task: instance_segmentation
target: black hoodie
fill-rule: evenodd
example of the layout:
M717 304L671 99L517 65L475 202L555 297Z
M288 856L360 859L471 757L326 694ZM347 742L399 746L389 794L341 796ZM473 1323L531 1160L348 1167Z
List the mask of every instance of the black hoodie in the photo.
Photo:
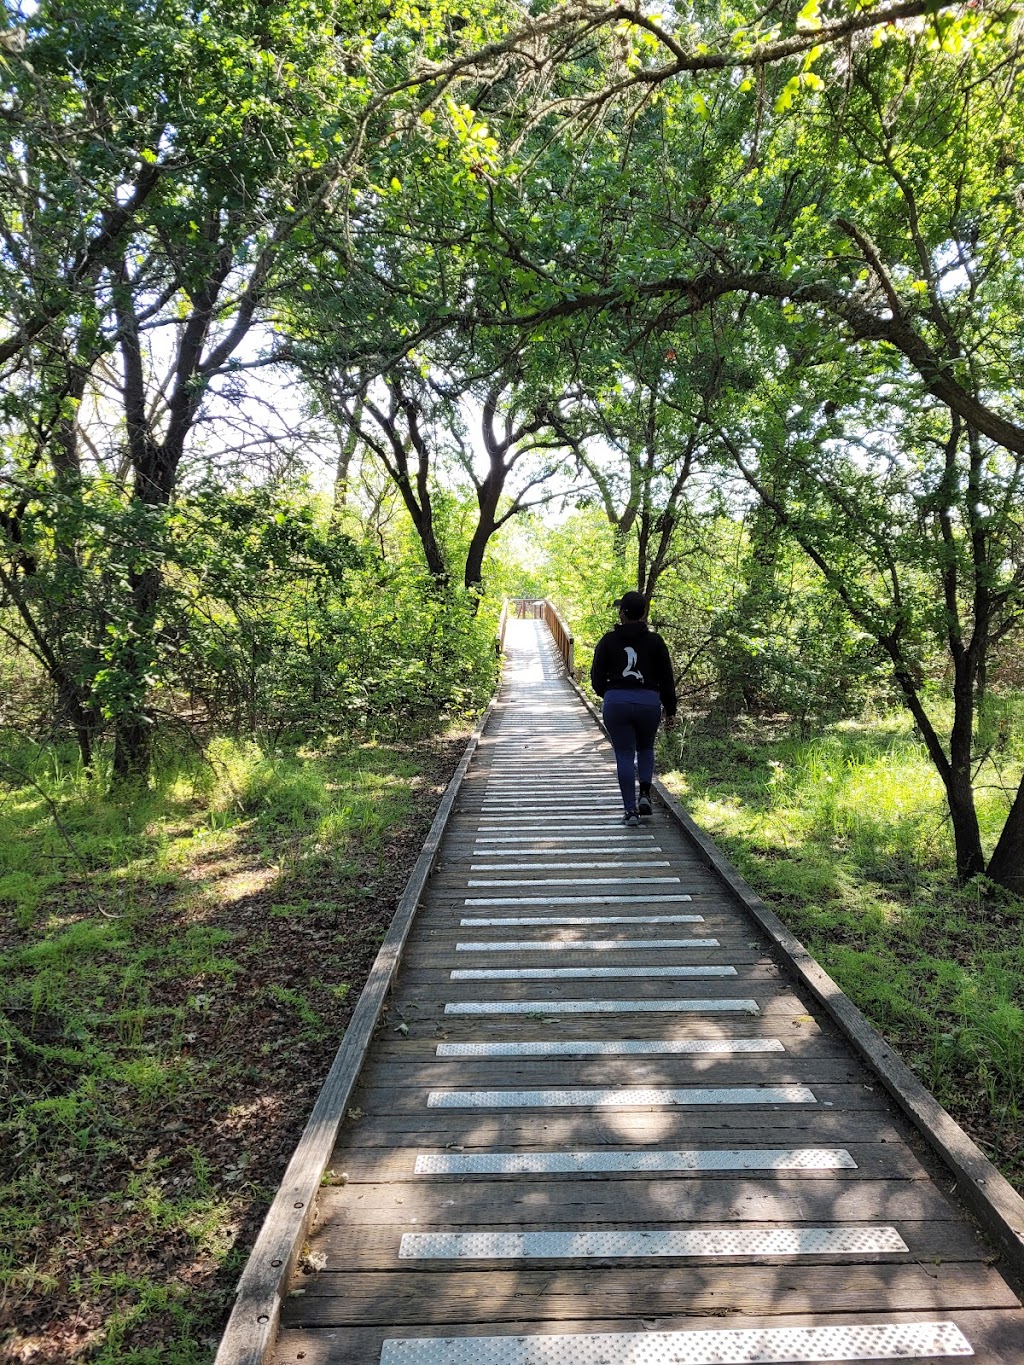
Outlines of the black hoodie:
M591 681L594 691L602 698L608 690L629 689L648 689L657 691L667 716L675 715L677 707L675 683L668 649L660 635L650 630L645 621L620 623L602 637L595 649L591 671Z

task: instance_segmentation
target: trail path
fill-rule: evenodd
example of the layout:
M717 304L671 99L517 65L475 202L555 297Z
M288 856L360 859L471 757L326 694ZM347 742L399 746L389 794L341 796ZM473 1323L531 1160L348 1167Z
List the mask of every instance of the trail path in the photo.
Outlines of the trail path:
M379 1030L335 1151L308 1253L323 1269L295 1277L272 1360L286 1365L743 1365L747 1362L944 1360L971 1356L980 1365L1024 1363L1024 1312L971 1223L874 1077L768 953L765 939L662 808L639 829L623 828L609 746L565 679L542 622L511 621L504 687L467 776L407 947L385 1027Z

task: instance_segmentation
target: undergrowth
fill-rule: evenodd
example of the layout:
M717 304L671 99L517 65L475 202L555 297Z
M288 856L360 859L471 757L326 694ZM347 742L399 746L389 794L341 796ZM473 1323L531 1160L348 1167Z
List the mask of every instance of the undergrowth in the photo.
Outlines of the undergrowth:
M105 774L86 777L72 765L38 759L0 795L0 1358L20 1361L89 1360L108 1365L192 1365L212 1359L226 1304L257 1225L340 1038L464 736L414 746L326 743L315 751L268 752L253 744L217 741L206 756L168 763L149 789L115 802L105 793Z
M667 782L750 882L902 1055L925 1083L1023 1190L1024 1171L1024 903L980 878L961 888L956 884L953 848L939 780L908 724L896 714L837 724L814 738L804 738L783 725L745 720L724 729L705 722L686 723L664 740ZM1021 754L1003 753L998 772L991 763L979 773L979 814L990 849L1006 816L1005 776L1020 774Z

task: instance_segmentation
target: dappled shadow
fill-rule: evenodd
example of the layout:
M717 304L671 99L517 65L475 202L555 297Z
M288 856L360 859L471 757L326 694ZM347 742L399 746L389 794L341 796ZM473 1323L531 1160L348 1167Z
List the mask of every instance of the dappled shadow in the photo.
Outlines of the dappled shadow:
M307 841L303 818L283 822L272 801L218 829L205 825L201 802L175 801L169 822L179 843L166 859L167 823L156 820L129 840L122 858L108 841L102 880L81 886L78 903L56 902L46 935L9 924L9 946L25 960L9 959L7 982L20 1111L31 1146L6 1148L24 1221L9 1259L3 1312L5 1360L72 1360L83 1352L167 1349L177 1340L190 1359L211 1358L242 1263L332 1058L466 736L456 735L427 749L362 753L356 767L374 775L384 821L378 837L363 846L357 826L338 824ZM406 795L400 806L385 799L388 775ZM347 790L352 765L337 764L339 780ZM30 973L34 974L37 1004L29 1005ZM97 915L97 898L114 917Z
M455 863L430 894L413 933L386 1029L381 1030L338 1137L305 1263L285 1304L280 1358L350 1365L378 1359L382 1337L610 1331L647 1334L681 1328L804 1322L853 1323L946 1319L970 1310L1014 1303L969 1223L930 1180L875 1080L762 953L761 936L734 906L704 890L699 909L714 917L740 975L723 981L548 982L496 982L454 990L445 976L461 914ZM592 1055L439 1056L438 1047L462 1043L605 1043L609 1040L707 1045L723 1051ZM661 999L682 994L699 1006L693 1013L545 1015L544 1003L599 998ZM531 1014L448 1015L446 1000L538 1001ZM755 996L758 1013L701 1013L698 1002L725 994ZM765 1087L791 1087L786 1102L721 1102L722 1094ZM768 1240L763 1249L730 1254L731 1236L797 1237L795 1244ZM537 1160L568 1160L571 1153L587 1154L595 1169L543 1171ZM608 761L601 744L569 733L557 741L562 763L587 742ZM654 1154L676 1166L629 1171L614 1163ZM601 931L568 925L558 931L573 962L571 944ZM679 835L658 826L658 840L687 866ZM668 960L666 953L637 952L629 961L649 965ZM493 733L522 740L522 726L499 721ZM521 1241L538 1233L569 1239L555 1255L552 1242ZM668 1236L658 1255L639 1255L646 1240ZM737 1042L771 1042L773 1050L741 1051ZM487 1092L473 1107L465 1099L473 1091ZM451 839L467 840L466 825L453 830Z

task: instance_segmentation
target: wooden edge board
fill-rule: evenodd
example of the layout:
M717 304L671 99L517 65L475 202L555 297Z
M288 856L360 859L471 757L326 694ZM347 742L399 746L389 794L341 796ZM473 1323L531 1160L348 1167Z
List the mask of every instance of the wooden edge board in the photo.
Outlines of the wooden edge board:
M661 780L656 777L653 786L666 810L698 850L707 867L715 873L766 934L797 981L808 989L859 1055L873 1068L890 1096L956 1178L955 1193L971 1211L1006 1258L1016 1280L1024 1279L1024 1200L983 1152L940 1104L801 943L736 870L713 841L700 829ZM607 738L603 718L573 678L567 680Z
M413 921L471 759L497 703L501 680L470 738L440 804L342 1040L240 1278L235 1299L213 1365L263 1365L276 1342L285 1287L298 1260L315 1211L317 1195L350 1098L363 1065L386 998L392 985Z

